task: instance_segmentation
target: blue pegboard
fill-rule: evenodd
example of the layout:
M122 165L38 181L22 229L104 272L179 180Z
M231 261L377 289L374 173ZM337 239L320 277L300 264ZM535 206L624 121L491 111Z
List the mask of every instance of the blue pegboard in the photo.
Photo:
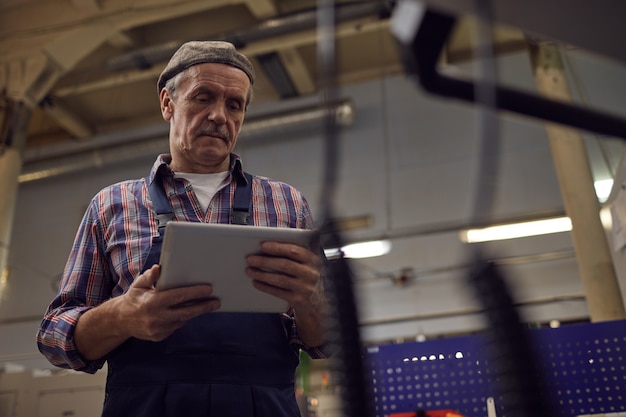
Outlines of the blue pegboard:
M484 336L477 335L435 340L369 347L366 362L372 377L373 397L377 417L385 417L390 414L418 410L453 409L468 417L487 417L487 398L494 398L497 417L507 416L494 390L494 383L489 366L490 358L486 357ZM537 376L550 400L556 404L556 417L571 417L583 415L621 412L626 410L626 320L569 325L554 329L546 328L529 330L537 365L542 373Z

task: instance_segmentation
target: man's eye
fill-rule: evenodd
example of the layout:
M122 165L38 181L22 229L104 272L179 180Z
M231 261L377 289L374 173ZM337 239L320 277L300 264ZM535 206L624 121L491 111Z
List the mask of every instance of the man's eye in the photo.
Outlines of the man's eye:
M195 97L196 101L200 102L205 103L210 101L210 96L206 94L200 94Z
M234 111L239 111L243 108L242 107L241 103L237 102L232 102L229 104L229 108Z

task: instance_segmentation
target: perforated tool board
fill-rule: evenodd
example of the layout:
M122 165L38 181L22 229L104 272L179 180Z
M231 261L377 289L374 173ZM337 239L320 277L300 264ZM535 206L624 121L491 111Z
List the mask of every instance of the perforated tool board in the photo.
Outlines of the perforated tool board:
M468 417L487 417L487 398L495 399L495 410L498 417L506 416L506 410L502 408L493 387L493 383L484 347L484 337L479 335L368 347L366 364L372 377L373 398L377 417L385 417L393 413L421 410L453 409ZM549 397L556 405L557 417L569 417L587 415L615 413L626 411L626 320L608 322L577 324L554 328L529 329L537 363L543 372L538 376Z

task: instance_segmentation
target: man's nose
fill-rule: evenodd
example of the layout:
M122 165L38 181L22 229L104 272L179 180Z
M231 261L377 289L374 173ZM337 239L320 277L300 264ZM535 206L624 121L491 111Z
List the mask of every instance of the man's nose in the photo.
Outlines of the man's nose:
M225 107L220 104L216 104L211 107L211 108L208 115L208 119L216 123L217 124L222 124L226 122L226 114Z

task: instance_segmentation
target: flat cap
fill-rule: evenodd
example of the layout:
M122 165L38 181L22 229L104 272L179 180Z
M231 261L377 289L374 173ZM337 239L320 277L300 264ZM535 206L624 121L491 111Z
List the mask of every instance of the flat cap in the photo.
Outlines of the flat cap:
M157 84L159 94L168 80L172 78L176 75L192 66L205 63L218 63L230 65L243 71L248 77L253 86L255 75L253 66L246 56L238 52L232 43L223 41L190 41L185 43L173 54L168 63L160 75Z

